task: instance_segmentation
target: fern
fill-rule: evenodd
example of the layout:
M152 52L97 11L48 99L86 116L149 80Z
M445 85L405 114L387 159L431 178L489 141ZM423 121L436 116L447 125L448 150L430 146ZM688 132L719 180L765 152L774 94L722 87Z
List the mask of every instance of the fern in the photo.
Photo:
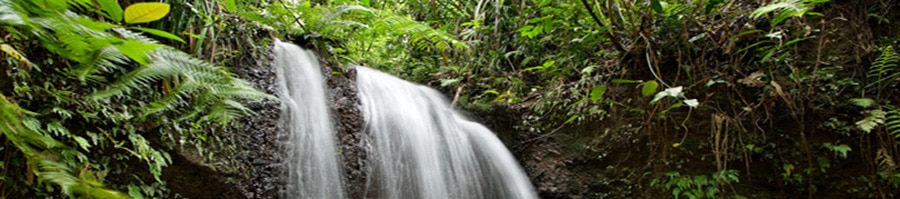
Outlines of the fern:
M886 112L883 125L886 132L892 135L896 138L900 138L900 108L895 107L891 106L886 106L887 111Z
M808 12L818 4L829 2L831 0L776 0L769 4L753 11L750 15L750 17L756 19L761 17L770 13L775 13L770 25L775 26L787 19L793 17L801 17L807 14L813 14L820 15L817 13Z
M116 198L127 197L117 192L104 189L101 183L104 171L95 173L88 168L109 168L111 161L126 161L131 157L145 162L154 178L160 182L161 169L170 164L172 160L166 152L152 147L142 134L151 127L141 125L148 120L157 123L173 122L169 117L179 117L178 122L188 121L200 128L208 126L213 122L226 123L251 111L239 102L245 100L258 100L273 97L255 89L247 82L235 77L223 67L204 62L178 50L163 45L138 33L80 14L86 11L98 12L94 6L95 0L0 0L0 22L13 38L36 41L52 56L60 57L40 63L49 65L50 72L29 80L29 71L22 71L22 84L17 84L15 99L34 103L25 106L39 113L28 112L0 95L0 135L14 145L27 160L30 171L43 183L56 184L60 189L49 186L38 186L16 176L0 176L5 179L54 192L60 191L70 196L89 198ZM30 48L33 43L5 44L3 51L19 60L27 60L16 48ZM178 133L190 131L167 126L158 130L166 134L172 128ZM73 78L79 80L81 84L69 84ZM166 123L176 127L180 123ZM83 128L66 128L76 125Z
M870 67L867 76L868 79L874 80L875 81L866 85L866 89L870 92L874 92L879 97L883 90L897 81L900 76L900 67L898 67L898 62L900 62L900 55L894 50L892 46L887 46L881 49L881 53Z
M8 101L4 95L0 95L0 134L19 149L28 159L28 164L34 174L41 182L54 184L60 187L63 193L70 196L78 193L85 197L102 198L129 198L121 193L103 188L101 184L88 178L76 177L73 167L57 160L61 158L70 157L72 156L65 153L79 153L70 149L52 137L42 134L27 127L26 121L36 122L33 118L27 116L26 114L35 115ZM55 150L62 153L54 153ZM85 170L81 172L89 172Z
M205 107L209 104L226 104L222 106L209 106L208 118L220 118L219 122L227 122L231 119L248 113L248 109L239 103L225 103L238 99L259 100L267 98L274 99L272 96L261 92L252 87L248 82L231 76L225 69L191 57L185 53L168 48L158 50L150 54L152 62L133 71L120 78L108 88L94 93L90 98L97 100L115 96L130 94L134 91L148 89L154 84L164 79L172 79L178 82L167 95L153 102L152 106L142 114L145 116L166 110L173 110L179 105L190 104L199 107ZM186 103L191 97L198 101L194 103ZM239 111L224 111L229 110L241 110Z
M306 5L297 8L303 11L302 19L310 25L307 29L317 31L321 34L331 38L341 38L352 34L372 37L368 42L375 42L374 37L388 35L398 38L404 38L416 48L428 51L444 51L454 49L467 49L469 47L446 32L437 30L423 23L414 20L407 16L402 16L386 11L371 9L360 6L346 5L331 7L313 7ZM368 39L359 39L365 41Z
M881 148L877 150L876 157L876 164L878 165L880 172L886 174L886 176L889 176L895 173L897 166L893 158L888 152L885 148Z

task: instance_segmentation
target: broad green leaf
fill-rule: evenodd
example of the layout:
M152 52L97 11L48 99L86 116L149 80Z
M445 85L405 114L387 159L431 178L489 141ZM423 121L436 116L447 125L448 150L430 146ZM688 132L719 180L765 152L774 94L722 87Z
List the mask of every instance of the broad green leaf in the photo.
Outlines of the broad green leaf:
M152 34L158 36L170 39L181 42L182 43L186 43L183 39L178 36L168 32L156 29L149 28L133 27L131 28L142 31L146 33Z
M370 5L370 0L360 0L361 5L368 7L372 7Z
M137 62L143 65L149 64L149 58L146 53L148 53L162 46L163 45L157 44L147 43L134 40L128 40L118 44L114 45L118 50L128 57Z
M121 5L116 1L118 0L97 0L97 2L106 13L107 13L108 18L116 22L118 22L122 21L123 15L123 11Z
M596 86L592 89L590 97L591 101L596 101L602 98L602 97L605 93L607 90L607 86L603 85L600 85Z
M646 97L646 96L650 96L654 94L657 90L659 85L658 84L654 79L643 84L641 92L642 95Z
M237 11L237 7L236 2L235 0L223 0L225 1L223 6L227 12L229 12L233 13Z
M855 105L863 108L867 108L875 104L875 101L869 98L852 98L854 99L850 99L850 102Z
M140 3L135 3L127 7L124 12L124 18L125 22L129 24L150 22L158 20L167 15L170 10L170 5L165 3L151 2L144 2Z

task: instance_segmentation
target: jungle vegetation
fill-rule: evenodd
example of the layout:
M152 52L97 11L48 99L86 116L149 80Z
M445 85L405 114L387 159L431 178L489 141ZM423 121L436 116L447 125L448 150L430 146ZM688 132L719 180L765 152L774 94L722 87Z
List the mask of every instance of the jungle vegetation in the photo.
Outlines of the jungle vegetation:
M522 112L516 137L521 146L536 142L557 142L573 175L559 177L578 185L564 191L537 188L546 199L579 196L593 198L896 198L900 192L900 172L896 157L900 157L900 90L900 55L895 49L900 41L900 3L893 0L706 0L686 1L664 0L411 0L389 1L356 0L312 1L284 0L251 1L231 0L0 0L0 48L4 62L0 67L0 196L111 198L176 197L159 176L172 159L164 148L171 145L221 146L229 135L223 130L237 118L251 114L245 103L274 98L231 73L232 60L251 46L265 49L272 38L298 37L308 41L333 65L336 74L347 71L351 64L367 65L442 90L459 108L488 113L502 109L515 109ZM259 30L260 43L228 39L236 30ZM132 167L145 167L148 175L130 174ZM536 185L547 177L530 176Z

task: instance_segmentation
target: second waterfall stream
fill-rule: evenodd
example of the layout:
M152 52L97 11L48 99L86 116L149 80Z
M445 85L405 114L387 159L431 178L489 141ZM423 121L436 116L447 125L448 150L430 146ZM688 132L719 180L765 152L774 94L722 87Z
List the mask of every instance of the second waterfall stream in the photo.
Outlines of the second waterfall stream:
M362 141L366 156L364 170L367 181L362 192L365 198L379 198L402 199L412 198L433 199L502 199L529 199L537 197L533 187L522 169L509 151L492 132L480 124L467 120L450 107L449 103L438 91L412 83L367 67L356 67L358 95L364 120L364 137ZM281 83L287 83L286 89L282 85L282 102L287 108L282 114L282 125L287 133L289 149L285 157L288 181L282 196L286 198L346 198L346 190L341 189L341 166L338 153L336 136L329 118L321 71L314 55L292 44L276 41L275 48L275 66ZM309 99L310 95L322 99ZM311 73L315 74L299 74L290 72ZM328 131L329 135L317 135ZM301 81L295 78L308 78Z

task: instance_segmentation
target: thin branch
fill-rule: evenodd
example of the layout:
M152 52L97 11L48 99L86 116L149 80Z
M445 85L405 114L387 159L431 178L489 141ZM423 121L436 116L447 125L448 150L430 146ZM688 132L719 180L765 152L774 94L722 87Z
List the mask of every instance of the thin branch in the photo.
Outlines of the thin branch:
M451 104L451 108L455 106L458 102L462 91L464 86L461 86L457 87L454 97L452 100Z
M590 6L586 0L581 0L581 1L591 16L594 21L601 27L606 27L608 26L604 25L602 21L598 18L593 9L592 6ZM624 47L621 44L618 38L613 34L612 30L608 30L607 33L615 48L619 51L623 53L627 52L626 51Z

